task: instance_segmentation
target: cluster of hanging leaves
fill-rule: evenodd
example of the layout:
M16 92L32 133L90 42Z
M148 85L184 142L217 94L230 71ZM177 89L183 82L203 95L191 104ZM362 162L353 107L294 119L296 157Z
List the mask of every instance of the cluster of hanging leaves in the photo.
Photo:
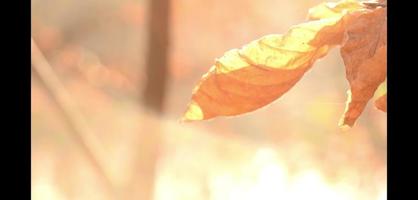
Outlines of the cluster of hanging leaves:
M221 56L203 77L194 89L191 101L186 112L183 117L183 121L205 120L220 116L232 116L253 111L266 105L277 99L295 85L317 60L325 56L333 47L341 46L340 50L346 69L346 77L350 85L345 110L339 125L352 127L379 86L386 79L387 51L387 10L385 2L361 2L353 0L344 0L333 3L324 3L309 9L309 21L292 27L286 34L274 34L265 36L246 45L239 49L230 50ZM375 106L379 109L386 112L386 93L375 102Z

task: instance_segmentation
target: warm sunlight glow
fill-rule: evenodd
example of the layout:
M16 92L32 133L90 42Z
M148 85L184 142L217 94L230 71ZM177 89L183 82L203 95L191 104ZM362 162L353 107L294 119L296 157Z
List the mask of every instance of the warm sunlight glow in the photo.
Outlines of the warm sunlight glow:
M386 5L354 0L124 0L56 1L31 0L31 192L33 200L386 200L387 172L387 132L386 39Z
M46 180L40 180L33 184L31 190L31 199L34 200L64 200L67 199L63 197L59 192L53 185L53 184L49 182Z

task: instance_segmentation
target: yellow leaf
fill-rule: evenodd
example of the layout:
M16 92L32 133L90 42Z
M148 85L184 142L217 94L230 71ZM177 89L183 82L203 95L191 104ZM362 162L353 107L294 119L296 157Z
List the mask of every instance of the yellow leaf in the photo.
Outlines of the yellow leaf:
M315 61L327 54L330 48L341 43L343 38L345 27L345 15L332 15L327 14L328 17L322 16L320 20L311 21L292 27L286 34L282 35L275 34L266 36L252 42L239 49L233 49L227 52L220 58L216 60L215 65L210 68L209 72L205 74L195 88L192 96L192 100L183 118L185 121L192 120L200 120L213 118L219 116L231 116L249 112L255 110L268 104L280 97L292 87L300 80L307 70L311 68ZM341 12L347 13L355 10L352 1L342 1L336 4ZM344 5L349 6L349 9L344 9ZM358 5L358 10L362 7Z
M223 57L219 58L216 62L202 78L194 89L191 102L184 116L184 120L202 120L220 116L231 116L249 112L264 106L279 98L300 80L306 71L310 69L314 62L328 53L329 49L336 45L342 45L341 52L346 69L346 76L350 85L345 111L339 123L340 127L352 127L369 101L373 96L377 88L386 79L386 48L387 33L386 22L386 1L372 2L360 2L353 0L344 0L335 3L323 3L309 10L309 19L314 20L292 27L285 35L268 35L252 42L239 49L233 49L225 53ZM382 110L386 110L381 105L385 104L387 100L379 100L376 105Z
M356 0L345 0L347 1L333 2L326 2L322 3L317 6L313 7L309 10L308 18L312 20L328 18L337 17L341 17L347 14L348 13L362 9L364 6L363 4Z

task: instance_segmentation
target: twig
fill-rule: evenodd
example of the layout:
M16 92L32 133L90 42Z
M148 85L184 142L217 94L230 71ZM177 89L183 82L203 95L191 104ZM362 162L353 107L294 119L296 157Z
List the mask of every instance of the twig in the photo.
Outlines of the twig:
M31 42L31 55L32 67L34 71L48 91L54 98L55 101L59 107L61 109L66 120L74 131L72 132L76 143L79 145L98 174L103 181L109 191L114 195L114 188L112 182L108 177L105 170L100 163L100 162L104 157L100 155L100 145L93 136L91 131L86 123L84 116L80 113L76 104L72 99L69 93L61 82L56 74L38 47L32 37Z
M381 0L377 1L366 1L362 2L365 6L369 7L375 9L373 8L380 7L386 7L387 5L387 1L385 0Z

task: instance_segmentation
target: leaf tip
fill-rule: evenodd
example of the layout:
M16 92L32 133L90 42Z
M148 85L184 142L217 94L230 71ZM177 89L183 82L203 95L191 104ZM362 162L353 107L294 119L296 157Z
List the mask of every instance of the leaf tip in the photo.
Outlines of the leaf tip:
M344 124L342 120L339 124L340 130L343 132L348 132L352 127L352 126L348 124Z
M385 94L383 95L377 99L374 103L375 108L383 112L387 112L387 95Z
M194 101L192 101L188 106L188 107L185 113L182 118L181 120L180 118L180 123L195 121L203 120L204 118L203 112L199 105Z
M347 132L354 124L355 120L355 118L351 117L349 114L350 108L350 104L352 100L352 94L351 90L347 90L347 98L344 113L339 122L338 125L343 132Z

